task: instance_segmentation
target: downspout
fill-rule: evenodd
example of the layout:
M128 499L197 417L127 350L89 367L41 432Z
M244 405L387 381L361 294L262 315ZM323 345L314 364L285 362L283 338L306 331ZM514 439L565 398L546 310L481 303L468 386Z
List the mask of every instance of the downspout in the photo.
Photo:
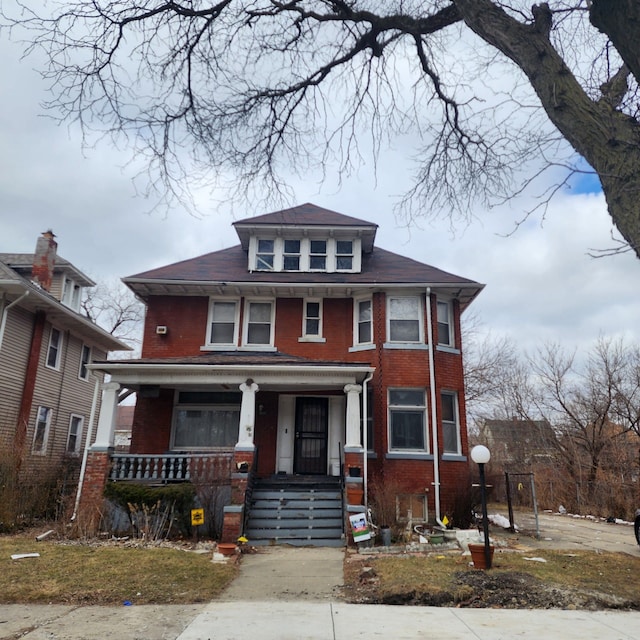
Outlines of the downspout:
M75 521L77 514L82 492L84 481L89 450L91 445L91 440L93 436L93 426L97 404L98 393L100 381L98 377L92 373L95 380L93 397L86 437L77 490L73 513L71 518L71 522Z
M435 519L438 525L447 528L441 521L440 504L440 482L439 459L439 447L437 421L436 400L437 400L435 378L433 335L431 301L431 289L429 286L426 291L427 323L427 332L429 363L429 373L431 412L432 437L434 456L434 467L435 507L436 514Z
M363 461L363 477L364 503L365 507L368 506L368 431L367 427L368 413L368 406L367 385L371 380L373 376L373 372L370 372L363 381L362 386L363 408L362 412L363 430L363 446L364 450Z
M2 347L3 339L5 331L6 323L8 315L8 311L14 306L21 302L23 299L29 295L29 291L27 289L22 295L2 309L2 318L0 322L0 350Z

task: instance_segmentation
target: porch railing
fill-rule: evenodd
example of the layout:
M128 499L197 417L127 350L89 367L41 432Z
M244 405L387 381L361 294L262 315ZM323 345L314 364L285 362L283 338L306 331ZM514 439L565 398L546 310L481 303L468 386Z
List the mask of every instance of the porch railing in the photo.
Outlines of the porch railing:
M131 481L164 483L177 482L213 482L230 479L232 471L233 453L221 452L208 454L112 454L111 459L112 464L109 479L113 481Z

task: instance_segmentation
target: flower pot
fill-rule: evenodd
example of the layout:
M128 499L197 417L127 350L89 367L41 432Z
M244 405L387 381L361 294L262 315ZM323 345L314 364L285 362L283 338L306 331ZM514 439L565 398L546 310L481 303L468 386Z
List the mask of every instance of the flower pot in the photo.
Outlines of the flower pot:
M484 543L477 544L475 543L469 543L469 550L471 554L472 560L475 568L480 569L487 569L485 551L485 547ZM494 547L490 544L489 549L490 561L492 562L494 551Z
M349 476L352 477L361 477L361 469L360 467L352 466L354 467L349 467Z
M364 500L364 490L361 485L355 485L353 486L347 485L347 503L351 505L362 505Z
M428 539L430 544L443 544L444 542L444 534L442 533L437 533L429 535Z
M218 551L223 555L228 557L234 555L236 552L236 543L229 543L221 542L217 544Z

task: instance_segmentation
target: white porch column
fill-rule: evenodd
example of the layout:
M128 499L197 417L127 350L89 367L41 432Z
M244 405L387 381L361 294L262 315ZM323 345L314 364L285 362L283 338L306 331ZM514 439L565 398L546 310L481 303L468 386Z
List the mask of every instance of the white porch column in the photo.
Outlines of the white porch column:
M96 437L95 441L91 447L92 450L105 450L113 448L118 401L120 385L114 382L107 382L102 387L102 394L101 407L97 427Z
M235 448L237 450L253 451L255 448L254 440L255 422L255 396L260 387L249 378L245 383L242 383L239 387L243 394L241 403L239 432L238 441Z
M344 391L347 395L346 420L346 437L345 450L350 449L355 449L362 450L362 445L360 429L361 416L360 401L360 397L362 389L362 385L352 384L348 384L344 387Z

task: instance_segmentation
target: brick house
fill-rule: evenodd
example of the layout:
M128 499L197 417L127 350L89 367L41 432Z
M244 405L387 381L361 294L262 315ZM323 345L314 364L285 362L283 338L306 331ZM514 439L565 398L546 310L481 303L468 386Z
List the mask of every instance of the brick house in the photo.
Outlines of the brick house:
M242 531L256 544L276 541L325 544L340 543L346 513L362 511L376 478L393 491L399 515L411 508L413 520L438 521L446 511L458 484L467 478L468 460L459 316L484 286L375 246L376 224L307 204L233 223L241 244L122 279L147 307L141 359L92 365L112 376L104 395L94 455L95 468L112 480L169 481L195 477L211 464L226 470L231 488L224 509L223 540L234 540ZM133 388L138 394L129 456L113 455L113 418L119 395ZM299 511L315 500L315 514L306 509L300 526L284 507L289 504ZM97 483L92 500L97 500L102 486Z
M90 424L94 397L99 398L99 385L103 380L103 372L91 373L87 366L94 360L105 360L109 351L130 349L79 312L83 290L96 284L69 262L58 255L53 232L47 231L38 239L35 254L0 253L0 407L0 443L1 463L11 467L23 477L43 478L47 473L58 472L64 463L72 468L70 480L77 480L81 456Z

